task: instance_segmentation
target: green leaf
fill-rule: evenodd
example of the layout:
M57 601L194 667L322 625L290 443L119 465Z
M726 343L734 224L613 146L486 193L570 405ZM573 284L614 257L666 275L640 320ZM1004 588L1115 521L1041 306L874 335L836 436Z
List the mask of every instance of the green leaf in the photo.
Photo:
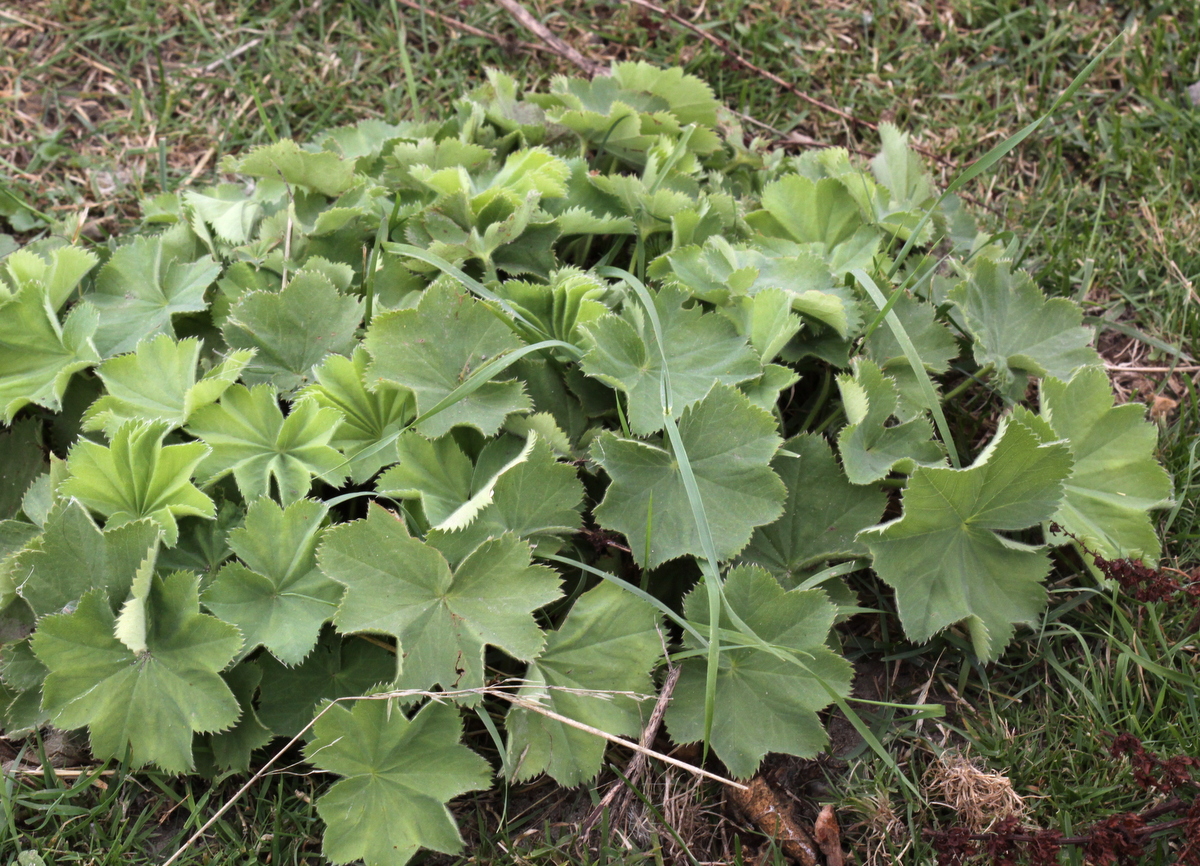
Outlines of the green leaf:
M380 476L376 483L376 489L380 494L396 498L420 501L426 519L433 525L438 525L449 518L471 499L474 465L462 451L452 436L447 434L433 440L428 439L413 430L398 437L395 447L398 463Z
M228 533L244 520L245 510L239 502L226 499L217 504L215 518L211 520L195 518L186 518L181 526L179 540L176 547L159 551L159 568L166 570L185 570L197 572L201 575L201 587L206 587L221 565L233 555L227 544Z
M791 240L814 252L822 258L838 278L859 267L869 269L882 239L879 230L867 224L853 193L854 177L845 182L833 177L813 179L797 174L789 174L767 185L762 192L762 209L746 216L751 227L766 236Z
M925 369L931 373L942 373L949 369L950 362L959 355L958 341L946 326L936 320L934 305L923 302L905 292L895 300L893 310L916 350ZM891 326L877 328L864 340L863 353L876 363L886 375L895 380L899 393L899 400L895 414L902 421L908 421L922 414L926 407L926 398L915 373Z
M224 394L219 403L202 407L196 411L186 429L188 433L204 440L212 451L197 470L206 484L231 471L244 498L249 501L271 494L273 479L281 501L286 505L306 496L315 477L334 486L346 475L345 460L329 443L342 420L342 414L335 409L319 407L313 400L297 400L286 419L282 413L273 387L261 384L250 389L236 384Z
M489 443L473 465L449 435L432 441L410 432L397 441L400 463L385 472L376 483L377 491L389 497L420 500L426 518L434 528L428 539L453 562L459 561L484 540L511 532L535 542L577 530L581 518L576 508L584 493L573 466L557 462L548 444L538 436L526 437L523 449L512 453L519 440L507 437Z
M75 246L62 246L51 250L26 248L17 250L4 257L4 271L0 272L0 302L4 301L28 284L36 283L49 300L53 311L59 311L79 285L83 278L99 261L94 253Z
M720 140L710 129L716 125L717 103L709 86L701 80L678 69L662 69L639 61L614 64L611 75L601 75L589 80L555 77L547 94L527 94L528 100L547 109L547 119L574 131L587 142L636 165L643 165L658 135L679 135L687 124L699 124L688 140L689 151L709 153L720 146Z
M201 255L194 237L186 226L181 225L161 235L137 238L131 243L118 248L97 274L95 291L86 297L100 311L99 326L95 336L95 345L103 357L133 351L141 339L158 334L174 335L171 317L180 313L204 311L207 307L203 295L220 273L220 265L209 256Z
M917 209L922 207L934 196L935 192L921 159L908 145L909 135L900 131L894 124L886 122L879 126L882 149L871 161L871 168L877 180L891 195L891 209L896 211Z
M46 463L43 441L43 431L41 419L28 418L17 422L8 430L0 431L0 520L15 517L22 509L22 503L26 493L42 473Z
M802 320L791 312L791 298L783 289L770 288L759 291L751 297L740 297L720 308L720 312L735 323L740 333L746 336L761 359L766 363L777 357L786 344L798 333L802 326Z
M340 638L331 627L326 627L313 651L298 666L289 668L269 655L261 656L256 663L262 670L259 717L277 736L292 738L312 720L315 708L320 701L370 694L380 685L394 680L396 668L395 656L392 652L366 639L358 637Z
M1076 303L1063 298L1046 298L1025 271L1012 271L1010 263L979 258L971 277L950 292L949 297L958 307L975 339L974 354L979 365L994 365L997 381L1006 397L1015 401L1024 395L1029 376L1052 376L1067 381L1079 367L1099 365L1099 356L1090 346L1093 330L1082 326L1082 312Z
M325 506L311 500L300 500L282 508L266 497L252 502L243 525L230 533L229 546L242 562L224 565L204 594L202 599L209 612L237 626L244 636L243 656L262 645L286 665L297 665L307 656L316 643L323 623L332 618L342 594L341 587L324 576L317 567L315 553L326 512Z
M227 157L221 165L224 170L249 176L283 181L287 183L299 185L331 198L337 197L355 183L354 163L343 159L334 153L305 151L291 139L282 139L272 144L258 147L239 157Z
M48 671L32 652L30 640L25 639L5 644L0 651L0 697L13 697L0 703L4 711L0 720L3 724L6 737L14 739L32 734L49 723L49 717L40 706L42 689Z
M343 453L349 461L348 471L354 483L366 482L382 468L399 460L395 444L385 442L408 424L415 414L411 394L405 389L382 382L377 383L374 391L367 390L366 379L369 356L363 347L357 346L351 358L331 354L313 371L317 381L298 394L298 399L312 399L319 407L337 409L344 417L330 441L331 445Z
M242 663L222 673L222 677L239 704L241 714L236 724L230 729L208 735L208 744L212 750L214 763L222 772L248 772L252 751L267 744L272 738L272 733L260 720L254 708L253 699L262 677L262 671L258 666L250 663Z
M887 427L888 420L898 412L899 391L895 381L884 374L874 362L861 357L853 362L853 375L840 375L837 380L849 424L839 434L838 445L847 477L855 484L867 484L886 477L892 470L910 474L916 466L935 466L945 463L941 446L932 439L932 426L923 415L902 423Z
M578 598L560 629L548 633L545 649L527 669L519 697L539 703L551 711L615 735L637 737L646 721L638 701L627 694L593 695L585 692L623 692L651 696L655 690L649 672L662 654L663 639L658 630L659 616L650 605L613 584L604 581ZM561 785L574 786L592 780L600 770L607 743L604 739L519 706L513 706L505 718L508 735L506 764L514 780L521 781L546 771Z
M262 202L246 194L242 186L235 184L220 184L204 191L184 190L183 199L189 208L225 242L236 245L245 244L252 239L263 213Z
M556 461L550 446L539 436L529 436L522 460L512 462L485 481L484 454L476 465L472 496L466 508L479 507L478 514L464 526L458 527L448 521L430 532L427 540L434 545L452 562L459 562L484 541L510 533L533 544L538 554L558 549L561 537L578 531L581 520L578 508L584 492L574 465Z
M1030 425L1043 441L1065 440L1074 459L1073 470L1066 483L1063 503L1050 519L1080 540L1088 549L1108 559L1122 558L1141 559L1153 565L1160 552L1158 536L1148 511L1169 505L1173 488L1168 473L1156 462L1157 428L1144 418L1144 408L1135 402L1115 407L1109 377L1100 368L1083 368L1067 382L1048 377L1041 384L1041 419L1018 407L1016 418ZM1067 542L1066 535L1057 535L1056 541Z
M849 692L852 670L850 663L825 646L837 610L822 590L786 591L765 570L745 565L729 571L723 593L728 605L759 639L800 661L803 667L759 647L723 649L720 655L711 738L712 748L736 779L752 776L767 752L775 752L810 758L825 747L829 739L816 713L832 701L828 689L844 698ZM701 656L682 661L683 668L665 717L672 738L679 743L695 742L704 736L706 662ZM709 622L707 589L692 590L685 601L685 616L705 632ZM729 631L734 626L723 608L720 627ZM685 645L697 649L690 635L685 635Z
M949 369L950 363L958 354L958 343L948 328L936 320L936 311L933 305L922 301L905 292L896 299L892 308L919 354L926 369L933 373L941 373ZM892 373L893 368L911 368L903 349L890 328L877 327L864 342L864 353L886 372Z
M297 275L279 292L261 290L244 293L231 310L222 331L225 340L233 348L256 350L256 355L243 374L243 380L250 384L270 382L286 394L312 381L312 369L331 353L349 355L355 346L355 332L363 317L364 301L340 294L328 278L318 273L308 272Z
M857 303L850 293L837 284L828 264L812 251L794 243L779 241L762 248L734 247L719 234L708 238L703 247L685 247L675 250L656 261L649 271L651 275L665 279L690 295L723 307L732 300L758 296L763 291L780 290L786 293L791 308L835 329L844 338L860 327L861 319Z
M965 621L980 660L994 660L1012 637L1015 623L1034 623L1044 607L1047 594L1041 582L1052 566L1044 551L998 533L1021 530L1053 517L1063 498L1063 482L1070 476L1072 463L1069 447L1063 443L1041 444L1033 431L1017 421L1009 421L970 467L964 469L918 468L912 475L902 498L903 517L859 533L874 557L874 568L879 577L895 589L898 609L906 636L921 643L948 626Z
M878 489L851 484L836 463L829 445L819 435L803 434L788 440L770 464L784 482L788 492L783 515L773 523L756 529L748 547L740 555L739 560L767 568L787 589L795 586L807 571L829 560L865 555L867 547L855 538L857 532L878 522L887 503L887 496Z
M104 589L114 601L123 600L129 591L135 572L158 536L159 528L153 521L142 520L102 531L79 502L72 500L59 500L50 511L40 540L16 556L12 573L22 581L17 589L37 616L64 611L92 589Z
M134 353L113 357L102 363L96 372L103 381L107 392L88 409L83 418L83 430L104 430L109 437L125 421L164 421L173 428L182 426L197 409L214 401L236 380L254 355L253 351L236 351L197 380L197 372L201 343L193 338L176 341L165 334L139 342Z
M473 299L470 294L439 281L424 292L416 308L384 312L373 319L362 344L373 358L367 376L407 388L414 393L418 415L429 410L465 381L471 372L498 355L520 348L522 343L486 305ZM519 381L490 381L416 427L423 434L435 439L459 425L474 427L487 436L494 435L510 413L528 411L530 404Z
M465 792L490 787L489 763L459 742L463 729L455 706L430 702L410 719L383 700L361 700L351 710L340 704L329 707L314 725L315 738L306 749L306 758L321 770L343 776L317 802L317 811L326 825L322 854L337 865L360 859L368 866L404 866L421 847L452 855L462 848L462 840L445 802Z
M165 545L174 546L178 538L177 517L188 514L213 519L215 508L213 502L191 483L192 473L209 452L208 447L200 442L163 446L162 441L167 429L163 423L125 423L114 432L110 448L81 438L75 443L68 456L68 477L58 489L61 496L75 496L84 504L106 516L109 528L144 518L151 518L163 528Z
M723 560L733 557L747 544L755 527L773 522L781 514L787 491L768 465L781 444L774 419L735 389L717 383L702 401L685 411L678 425L710 522L718 556ZM674 558L696 553L702 548L688 497L669 442L658 444L619 438L609 431L598 436L591 453L612 479L603 501L593 512L600 525L624 534L639 565L649 569Z
M675 288L663 288L653 300L662 326L663 345L660 349L656 335L640 308L627 306L625 316L608 315L586 326L592 345L582 364L586 374L626 393L630 429L641 436L661 430L665 419L661 387L664 365L669 369L670 392L668 396L674 418L705 396L716 381L730 386L756 377L763 371L758 357L728 319L681 306L687 297Z
M711 88L705 81L678 68L664 69L643 61L614 63L610 74L614 81L627 91L650 94L665 100L669 110L681 124L698 124L714 128L717 124L717 111L720 105Z
M135 654L114 637L115 618L103 590L94 590L84 595L74 613L43 617L32 641L35 654L50 671L43 689L43 706L58 727L66 729L88 726L92 753L97 759L124 759L128 751L133 767L153 763L167 772L185 772L193 767L191 751L193 732L220 731L233 725L240 715L237 700L218 673L233 657L242 642L235 627L199 613L196 576L178 572L165 578L154 577L149 599L149 627L146 652Z
M608 291L608 287L593 275L575 268L564 268L551 273L549 284L533 283L513 280L505 281L496 292L550 338L574 344L579 340L579 328L607 313L609 308L600 300Z
M561 596L556 573L548 568L531 565L529 545L510 534L487 540L452 571L440 551L410 536L402 519L373 504L366 519L330 528L318 554L322 571L348 588L333 623L344 633L365 632L395 636L401 648L397 687L423 689L439 684L446 689L482 687L484 646L493 645L521 660L531 660L543 646L543 636L531 613Z
M148 550L134 573L128 596L118 613L113 635L130 650L137 655L143 655L148 649L149 625L149 598L152 587L152 582L157 566L157 556L159 547L157 542Z
M58 412L71 375L101 360L92 339L98 326L98 311L88 303L76 304L61 326L45 287L31 281L9 299L0 299L0 421L8 425L21 408L30 402Z

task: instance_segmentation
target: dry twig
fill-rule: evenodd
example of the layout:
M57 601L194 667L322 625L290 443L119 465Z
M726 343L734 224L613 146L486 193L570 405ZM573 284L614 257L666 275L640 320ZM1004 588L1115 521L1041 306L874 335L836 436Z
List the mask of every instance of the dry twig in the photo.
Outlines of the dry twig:
M510 13L520 24L540 38L552 52L574 64L592 76L604 74L607 70L606 66L585 56L573 47L558 37L515 0L496 0L496 3Z
M161 865L170 866L198 840L258 781L262 778L276 761L302 738L331 707L338 703L362 700L379 700L399 698L419 698L434 701L442 701L470 695L500 698L514 705L607 740L681 768L693 774L719 782L734 791L746 791L746 786L636 743L626 740L547 709L536 701L521 697L500 685L479 688L436 692L424 690L397 690L371 695L343 697L330 702L316 714L311 721L268 760L199 828ZM561 688L572 693L609 697L615 694L630 695L625 692L597 691ZM554 689L562 687L544 686L541 688Z

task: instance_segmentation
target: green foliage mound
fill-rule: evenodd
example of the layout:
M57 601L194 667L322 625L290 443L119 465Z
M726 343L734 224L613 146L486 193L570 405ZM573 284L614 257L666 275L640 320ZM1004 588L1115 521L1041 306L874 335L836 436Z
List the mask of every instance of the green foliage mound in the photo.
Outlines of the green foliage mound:
M1157 558L1152 512L1170 497L1170 480L1154 460L1155 432L1135 406L1116 406L1077 306L1044 294L1012 261L1016 250L978 232L956 197L940 195L900 131L883 125L880 155L861 166L840 148L789 155L749 142L702 82L681 72L621 63L609 78L554 80L547 92L523 94L501 73L435 121L339 128L307 146L285 140L224 161L234 181L150 200L138 231L96 250L47 236L7 256L0 265L0 707L10 736L40 727L87 728L94 756L181 772L240 771L271 738L303 735L312 764L341 778L319 802L330 860L402 865L420 847L453 852L460 841L445 802L500 775L582 784L601 770L605 741L570 722L636 738L668 661L683 668L664 718L676 742L704 741L735 777L751 776L768 750L811 756L828 743L817 713L848 695L853 673L829 631L857 605L843 575L868 569L891 588L907 637L919 643L952 629L986 662L1043 614L1051 546L1078 542L1107 557ZM942 387L966 379L993 393L983 442L955 426ZM498 768L460 743L462 727L478 713L497 737Z

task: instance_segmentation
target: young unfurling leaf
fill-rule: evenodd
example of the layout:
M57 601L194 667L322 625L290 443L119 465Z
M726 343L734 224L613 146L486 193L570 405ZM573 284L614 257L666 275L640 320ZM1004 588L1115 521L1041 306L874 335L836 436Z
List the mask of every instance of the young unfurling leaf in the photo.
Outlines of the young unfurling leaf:
M177 518L186 515L214 518L214 503L190 481L196 468L209 452L209 447L199 442L163 446L162 441L167 429L167 424L127 422L115 431L109 448L81 437L70 451L67 464L69 476L59 487L59 495L76 497L84 504L106 516L109 528L149 517L162 527L166 546L174 546L178 538Z
M134 352L107 359L96 371L105 385L106 394L94 403L83 416L84 430L104 430L109 437L125 421L163 421L174 427L182 426L197 409L218 399L238 377L253 357L253 351L236 351L198 379L198 364L201 347L200 341L192 338L176 341L167 335L159 335L138 344Z
M311 399L294 402L287 417L282 414L275 390L266 384L248 388L237 384L226 392L219 403L203 407L196 412L187 427L189 433L204 440L211 450L197 471L208 483L231 471L243 496L250 501L271 493L273 480L281 501L286 505L308 494L314 478L334 484L347 475L346 460L329 443L343 419L339 411L320 407Z

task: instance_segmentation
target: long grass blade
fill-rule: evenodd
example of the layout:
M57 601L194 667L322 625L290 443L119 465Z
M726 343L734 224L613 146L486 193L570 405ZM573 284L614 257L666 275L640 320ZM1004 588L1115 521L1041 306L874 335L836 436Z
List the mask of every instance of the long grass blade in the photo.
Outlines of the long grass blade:
M956 468L961 468L961 462L950 429L935 388L930 378L920 355L899 318L894 311L889 310L886 314L886 321L893 334L901 346L909 363L913 370L927 406L932 413L952 464ZM878 307L883 311L887 305L887 300L878 286L866 272L861 269L853 269L852 274Z

